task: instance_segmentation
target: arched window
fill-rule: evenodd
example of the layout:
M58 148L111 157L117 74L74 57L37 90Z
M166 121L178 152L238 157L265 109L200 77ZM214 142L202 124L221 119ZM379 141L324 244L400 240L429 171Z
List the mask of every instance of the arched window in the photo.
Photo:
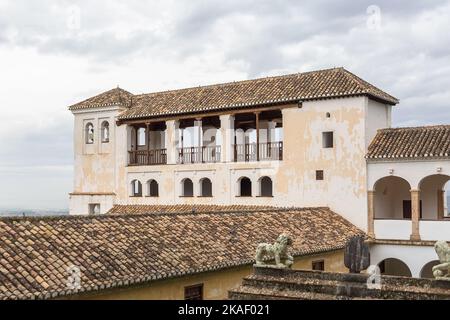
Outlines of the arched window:
M243 197L251 197L252 195L252 183L250 179L246 177L243 177L239 179L238 184L239 189L238 196Z
M85 131L85 140L86 144L93 144L94 142L94 128L93 124L89 122L89 123L86 124Z
M148 191L147 194L148 197L159 197L159 189L158 182L155 180L151 180L147 182Z
M192 180L187 178L182 181L182 196L185 197L193 197L194 194L193 189L193 184Z
M131 183L131 196L134 197L142 197L142 183L138 180L133 180Z
M146 129L144 128L139 128L137 132L138 144L138 146L145 146L146 144Z
M101 139L102 143L109 143L110 139L109 122L107 121L103 121L101 127Z
M207 178L204 178L200 180L200 193L201 197L212 197L212 184L211 180Z
M273 197L273 184L272 179L266 176L267 177L263 177L259 180L260 196L263 197Z

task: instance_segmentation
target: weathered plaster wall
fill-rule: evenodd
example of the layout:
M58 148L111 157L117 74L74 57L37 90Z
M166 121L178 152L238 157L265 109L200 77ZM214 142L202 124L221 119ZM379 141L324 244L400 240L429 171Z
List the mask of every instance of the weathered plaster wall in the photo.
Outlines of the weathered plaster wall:
M241 284L244 277L253 273L252 265L205 273L155 282L141 286L100 292L96 294L82 297L84 299L118 300L122 299L143 300L184 300L184 288L188 286L196 285L204 283L204 299L209 300L221 300L227 298L229 290L237 287ZM295 259L294 269L312 270L312 261L320 260L324 260L326 271L335 272L348 272L343 263L343 250L310 256L300 257Z

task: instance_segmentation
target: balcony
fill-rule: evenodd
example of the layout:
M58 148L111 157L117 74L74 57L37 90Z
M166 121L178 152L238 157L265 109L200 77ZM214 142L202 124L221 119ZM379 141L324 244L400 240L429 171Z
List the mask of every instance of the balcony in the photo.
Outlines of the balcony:
M242 162L265 161L278 161L283 160L283 142L268 142L256 144L257 143L247 144L238 144L234 145L234 162Z
M202 147L197 147L179 148L177 149L178 157L177 162L178 164L209 163L215 163L221 161L221 146L204 146Z
M163 165L167 164L167 154L166 149L158 149L156 150L145 150L133 151L129 151L129 165L132 166L156 165Z

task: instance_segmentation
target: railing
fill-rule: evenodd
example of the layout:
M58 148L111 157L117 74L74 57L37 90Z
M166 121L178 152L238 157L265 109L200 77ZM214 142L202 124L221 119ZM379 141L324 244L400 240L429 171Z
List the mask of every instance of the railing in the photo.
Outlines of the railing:
M197 147L179 148L177 149L178 153L178 164L199 163L215 163L221 161L221 146L204 146L202 147Z
M260 143L259 146L255 143L249 144L238 144L234 145L234 162L246 162L272 160L283 160L283 142L268 142L266 143Z
M133 151L129 151L129 165L133 166L152 165L160 165L167 164L167 154L166 149L156 149L154 150L145 150Z

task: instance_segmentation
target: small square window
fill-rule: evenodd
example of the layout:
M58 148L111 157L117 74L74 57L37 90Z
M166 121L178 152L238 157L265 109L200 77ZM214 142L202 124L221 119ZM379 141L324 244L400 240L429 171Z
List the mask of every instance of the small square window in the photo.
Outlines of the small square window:
M325 265L324 260L319 260L317 261L313 261L312 264L312 270L319 271L324 271L325 269Z
M320 181L324 180L324 171L322 170L317 170L316 173L316 180L319 181Z
M334 141L334 136L333 132L324 132L322 133L323 137L323 148L333 148L334 146L333 139Z
M200 285L188 286L190 287L185 287L184 292L185 301L186 300L203 300L203 284L198 284Z
M100 214L100 204L89 204L89 214L92 215L96 215Z

